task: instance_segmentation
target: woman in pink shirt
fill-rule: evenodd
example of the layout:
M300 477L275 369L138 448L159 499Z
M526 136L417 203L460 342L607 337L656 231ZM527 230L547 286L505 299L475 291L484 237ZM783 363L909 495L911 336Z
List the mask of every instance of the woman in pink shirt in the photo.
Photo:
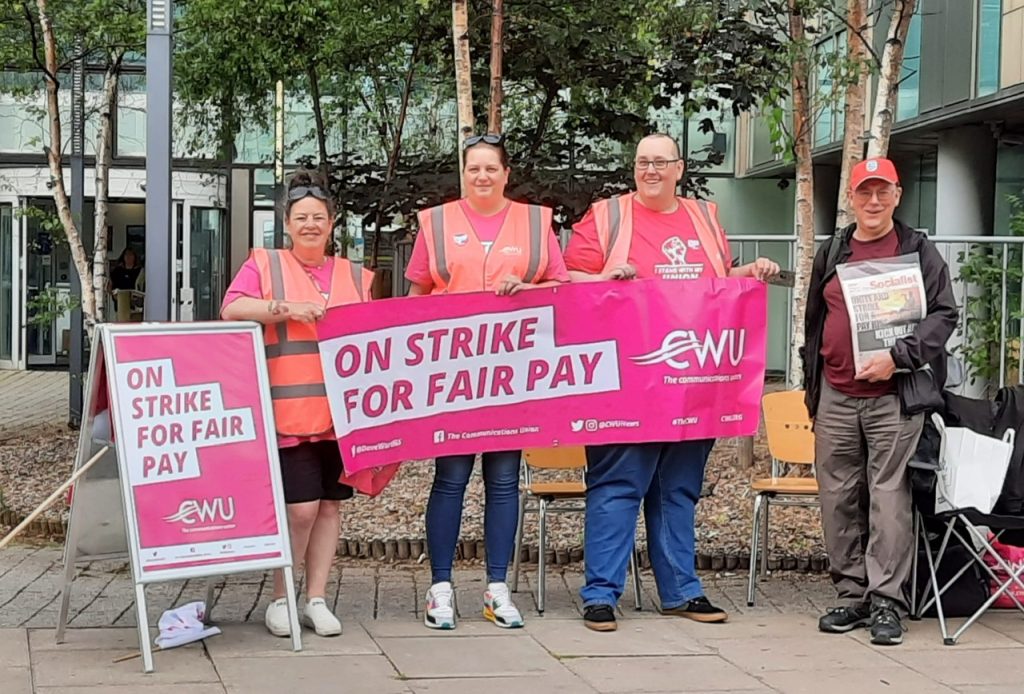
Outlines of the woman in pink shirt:
M344 470L332 424L316 342L316 323L330 307L367 300L374 273L325 252L333 230L334 206L322 177L314 171L298 171L290 180L284 208L289 249L255 249L232 282L222 303L221 316L227 320L253 320L265 325L265 337L281 469L294 565L305 564L306 603L301 620L322 636L340 635L342 626L325 601L325 590L339 535L339 501L353 496L353 489L340 481ZM278 570L274 577L273 597L265 615L266 627L275 636L289 636L290 630L283 577Z
M569 278L552 225L551 209L511 201L504 196L510 170L502 136L488 134L469 138L464 142L463 198L419 213L419 231L405 276L412 284L410 295L488 291L510 296L525 289L567 282ZM519 477L521 450L482 453L482 472L485 485L485 534L488 587L483 596L485 617L504 629L522 627L522 616L512 601L505 577L512 553L519 512ZM425 625L437 629L455 628L452 581L452 566L461 523L464 495L475 461L475 455L439 456L426 513L426 532L432 571L432 584L426 595Z

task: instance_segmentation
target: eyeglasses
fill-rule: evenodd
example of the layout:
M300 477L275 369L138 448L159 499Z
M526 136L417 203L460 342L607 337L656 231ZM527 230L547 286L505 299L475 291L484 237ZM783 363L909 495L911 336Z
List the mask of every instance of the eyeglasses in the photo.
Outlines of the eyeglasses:
M294 202L309 196L325 201L329 200L329 196L318 186L298 186L288 191L287 198L289 202Z
M856 198L859 202L867 203L875 196L880 204L886 204L893 201L896 195L896 188L892 187L877 190L867 189L859 189L853 192Z
M505 136L501 134L485 133L487 134L475 135L467 138L463 144L463 150L467 149L475 145L482 143L494 146L503 146Z
M635 168L638 170L643 171L647 170L649 166L653 166L657 171L665 170L669 164L680 161L680 159L658 159L652 160L640 159L635 161Z

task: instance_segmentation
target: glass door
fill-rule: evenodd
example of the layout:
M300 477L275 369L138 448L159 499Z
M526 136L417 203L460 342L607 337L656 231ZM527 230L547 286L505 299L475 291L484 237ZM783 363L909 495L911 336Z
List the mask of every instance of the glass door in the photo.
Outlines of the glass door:
M19 283L19 265L15 259L19 257L18 236L14 232L14 209L12 205L4 203L0 205L0 368L11 369L18 367L19 351L16 338L20 325L19 317L21 301Z
M220 304L226 289L226 265L225 210L216 208L192 207L190 213L190 224L187 236L189 244L187 255L189 259L188 280L194 299L192 320L215 320L219 315Z

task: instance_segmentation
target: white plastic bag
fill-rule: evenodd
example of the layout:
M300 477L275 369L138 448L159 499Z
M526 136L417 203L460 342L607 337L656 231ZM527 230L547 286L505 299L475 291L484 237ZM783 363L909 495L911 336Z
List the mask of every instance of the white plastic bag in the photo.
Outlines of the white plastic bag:
M201 601L196 601L164 612L159 619L159 633L155 640L156 645L163 650L172 648L203 639L209 636L220 634L221 630L217 627L208 627L204 624L205 614L205 603Z
M1008 429L1001 440L985 436L963 427L946 427L939 414L932 414L932 420L941 436L939 463L940 468L937 474L935 508L936 512L967 508L974 508L985 514L991 513L1003 487L1014 445L1014 430Z

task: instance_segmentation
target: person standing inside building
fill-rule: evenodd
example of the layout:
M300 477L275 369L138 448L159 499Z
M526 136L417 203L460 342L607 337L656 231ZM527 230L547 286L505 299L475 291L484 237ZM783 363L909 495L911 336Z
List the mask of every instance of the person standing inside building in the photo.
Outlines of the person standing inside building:
M135 250L130 247L125 247L114 266L110 271L109 287L115 298L117 322L128 322L131 318L133 292L140 290L140 279L143 269L139 262Z
M723 622L728 614L708 601L695 570L695 513L713 440L591 446L587 448L585 535L585 584L581 591L586 626L599 632L616 630L615 607L622 593L641 503L644 507L648 548L663 613L706 622ZM676 141L666 134L654 134L641 139L635 152L635 192L596 202L575 227L564 257L573 282L641 278L679 281L718 277L753 277L764 280L779 271L778 265L764 257L741 267L733 267L727 240L717 218L717 207L712 203L679 197L676 191L685 169Z
M326 185L318 172L298 171L288 182L284 215L290 249L255 249L232 282L223 301L221 315L224 320L251 320L264 324L266 351L292 551L297 565L304 562L306 602L301 621L323 637L341 634L342 626L325 601L326 586L339 536L339 501L353 497L353 488L339 482L344 470L324 386L316 324L329 308L369 300L373 274L360 265L325 253L331 239L335 210ZM266 627L275 636L289 636L290 630L282 571L274 572L273 598L265 613Z
M935 247L924 235L893 218L902 193L894 164L886 158L873 158L855 165L847 193L857 221L822 245L814 260L805 316L804 374L807 410L814 420L816 467L826 548L840 604L819 619L819 630L838 634L870 625L872 644L887 645L901 644L904 630L901 620L908 606L903 591L911 571L914 544L908 464L922 431L924 402L940 400L946 372L946 343L955 328L958 314L947 265ZM910 335L897 339L890 349L872 357L858 369L855 364L854 337L837 265L861 261L886 259L910 254L917 254L927 303L926 314Z
M501 136L488 134L467 138L464 144L463 198L419 212L419 231L406 273L413 295L489 291L512 296L522 290L565 282L569 279L552 225L552 209L510 201L504 196L510 173L509 159ZM484 616L502 628L522 627L523 617L512 601L505 577L512 553L518 519L521 450L483 452L482 471L485 489L485 538L488 587L484 594ZM462 519L465 490L474 466L475 455L439 456L435 462L435 474L426 512L426 532L433 582L426 595L425 625L435 629L453 629L455 625L452 567Z

